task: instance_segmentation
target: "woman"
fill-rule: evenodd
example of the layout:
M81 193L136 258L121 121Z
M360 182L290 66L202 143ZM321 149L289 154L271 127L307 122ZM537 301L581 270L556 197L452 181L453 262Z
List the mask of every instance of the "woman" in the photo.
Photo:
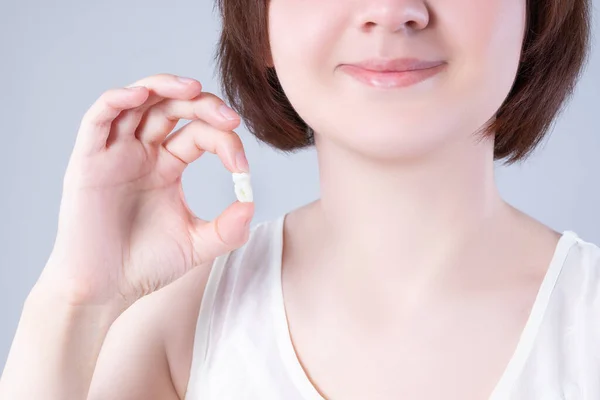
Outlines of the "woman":
M198 220L185 203L180 180L184 168L206 151L216 153L232 173L249 171L241 141L233 131L241 120L213 94L201 92L201 83L163 74L144 78L127 88L107 90L84 116L66 174L56 243L44 271L27 299L0 386L1 399L485 399L600 399L599 248L571 231L557 232L502 201L494 181L494 161L519 162L533 152L573 90L589 50L589 2L582 0L531 2L520 0L393 1L389 0L273 0L269 1L220 0L224 25L217 56L226 98L258 138L284 152L315 145L320 169L321 196L318 200L249 229L254 203L237 201L212 222ZM180 118L195 120L167 137Z

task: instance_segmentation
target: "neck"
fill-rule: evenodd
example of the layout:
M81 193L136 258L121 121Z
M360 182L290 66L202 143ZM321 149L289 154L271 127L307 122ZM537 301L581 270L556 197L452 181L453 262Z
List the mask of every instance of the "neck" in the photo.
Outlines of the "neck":
M477 143L457 143L445 147L433 155L409 161L385 162L366 159L319 136L315 138L318 151L321 196L316 205L317 220L319 225L319 261L331 266L331 272L363 287L378 277L385 276L395 290L402 289L417 292L442 276L448 276L465 262L464 255L503 221L509 208L499 195L494 178L493 141L481 141Z

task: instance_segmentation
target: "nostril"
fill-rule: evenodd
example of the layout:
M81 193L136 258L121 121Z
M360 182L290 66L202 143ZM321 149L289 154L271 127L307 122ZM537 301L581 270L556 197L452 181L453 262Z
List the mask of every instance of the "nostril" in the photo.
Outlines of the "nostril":
M377 25L376 23L372 22L368 22L364 24L364 28L365 30L369 30L373 28L373 27Z

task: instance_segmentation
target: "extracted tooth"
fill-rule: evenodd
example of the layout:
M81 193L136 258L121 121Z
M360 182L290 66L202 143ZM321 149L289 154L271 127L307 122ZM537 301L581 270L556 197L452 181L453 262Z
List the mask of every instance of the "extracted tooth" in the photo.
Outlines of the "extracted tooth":
M234 188L237 199L241 202L253 202L253 194L250 179L250 173L232 173L233 181L235 185Z

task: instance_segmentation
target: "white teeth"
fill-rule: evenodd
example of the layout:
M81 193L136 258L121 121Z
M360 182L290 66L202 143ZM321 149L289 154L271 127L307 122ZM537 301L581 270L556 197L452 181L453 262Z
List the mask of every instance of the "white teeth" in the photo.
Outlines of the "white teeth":
M253 194L251 185L250 180L250 173L232 173L233 183L234 181L235 186L234 188L237 199L241 202L253 202Z

